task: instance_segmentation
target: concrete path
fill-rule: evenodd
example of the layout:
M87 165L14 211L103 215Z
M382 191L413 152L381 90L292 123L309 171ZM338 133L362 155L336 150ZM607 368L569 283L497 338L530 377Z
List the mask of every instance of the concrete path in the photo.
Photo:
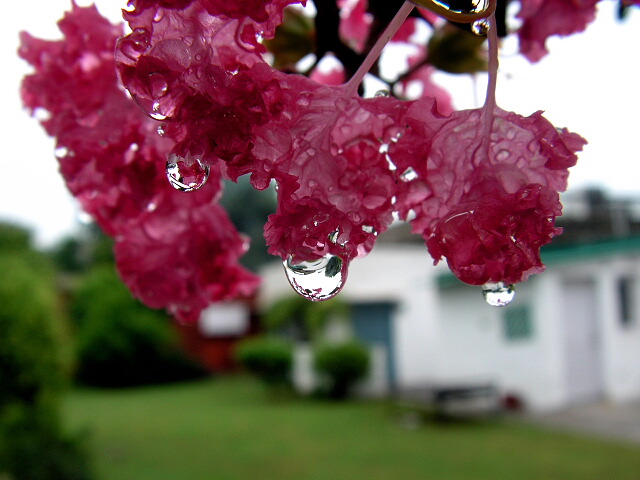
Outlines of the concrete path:
M640 401L622 405L612 405L604 403L586 406L574 407L550 414L530 415L525 416L526 421L545 426L555 429L589 435L602 438L640 445Z

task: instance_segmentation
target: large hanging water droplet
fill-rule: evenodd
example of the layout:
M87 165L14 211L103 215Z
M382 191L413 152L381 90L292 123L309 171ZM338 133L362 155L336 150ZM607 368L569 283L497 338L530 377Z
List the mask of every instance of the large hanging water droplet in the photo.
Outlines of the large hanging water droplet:
M184 158L174 154L170 154L166 166L167 177L171 185L176 189L185 192L193 191L202 187L206 182L208 178L210 170L209 165L205 164L198 158L188 156Z
M490 27L489 22L485 19L480 19L472 23L471 28L472 33L479 36L484 36L488 34Z
M449 2L442 0L411 0L415 3L426 8L429 8L429 3L432 2L440 6L453 13L470 14L474 14L481 13L487 10L489 6L489 2L486 0L471 0L471 2ZM464 5L460 4L464 3Z
M496 283L488 283L482 286L483 295L487 303L492 306L500 307L508 305L515 298L515 286L512 284L507 284L503 282L498 282Z
M283 263L287 278L294 290L300 295L312 301L320 301L329 299L335 296L342 289L347 276L347 264L341 257L329 254L314 261L305 261L297 264L292 262L292 256L289 256Z

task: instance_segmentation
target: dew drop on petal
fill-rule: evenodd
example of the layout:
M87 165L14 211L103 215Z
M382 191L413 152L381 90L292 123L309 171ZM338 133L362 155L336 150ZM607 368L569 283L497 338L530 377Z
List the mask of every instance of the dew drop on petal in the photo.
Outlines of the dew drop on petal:
M149 83L152 95L156 98L162 97L167 94L168 88L168 84L166 79L163 74L158 73L154 73L149 76Z
M210 169L209 165L203 163L200 159L191 157L184 158L174 154L170 154L166 166L167 177L171 185L176 189L180 191L187 192L196 190L202 187L207 181L209 175Z
M375 92L374 97L378 98L381 97L388 97L390 96L390 92L389 91L385 89L382 89Z
M515 298L515 286L512 284L507 284L503 282L498 282L496 283L488 283L482 286L483 295L487 303L492 306L500 307L508 305Z
M66 147L62 146L58 147L54 150L54 156L58 159L62 159L68 156L69 152L69 151Z
M373 234L375 236L379 235L378 234L378 233L374 227L369 225L362 225L361 230L362 228L362 231L369 234Z
M341 257L329 254L313 261L304 261L300 263L293 263L291 255L283 262L286 275L289 282L295 291L300 295L312 301L320 301L329 299L337 295L342 288L347 276L347 264Z
M479 36L486 36L490 28L489 22L485 19L480 19L472 23L471 28L472 33Z
M166 124L162 123L164 124L159 125L157 129L157 132L159 136L164 136L166 133Z
M166 120L167 116L161 113L160 108L161 107L160 102L156 101L143 97L134 94L130 94L138 106L142 111L146 115L151 118L155 120L161 121Z
M418 174L417 173L412 167L408 167L400 176L401 180L405 182L409 182L414 180L418 178Z
M91 225L93 222L93 216L83 210L80 210L77 214L77 221L83 225Z

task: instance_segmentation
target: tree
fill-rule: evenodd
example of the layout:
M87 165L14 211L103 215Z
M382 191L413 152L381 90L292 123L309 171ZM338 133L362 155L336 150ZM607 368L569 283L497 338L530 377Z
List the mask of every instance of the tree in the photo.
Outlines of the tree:
M380 0L320 1L313 21L289 7L295 0L243 1L201 0L131 0L132 10L123 14L132 31L128 35L99 16L95 8L74 7L59 24L66 39L47 43L24 34L20 54L37 68L23 83L23 100L30 109L45 108L52 116L43 123L48 133L57 137L58 159L69 189L108 234L116 238L116 258L122 279L139 299L155 308L163 308L184 321L194 320L208 303L251 293L258 279L236 263L248 247L218 204L222 178L234 181L249 174L254 188L264 190L274 181L278 186L277 209L264 226L269 252L283 259L293 288L308 299L328 299L340 291L352 259L367 254L396 215L411 221L414 232L421 235L435 261L445 257L454 274L467 283L502 288L543 270L538 250L560 232L553 224L561 209L558 193L566 188L567 176L585 142L579 135L553 126L538 112L528 117L499 109L494 99L499 35L517 34L522 54L534 62L546 54L545 39L554 34L567 35L583 29L593 18L597 1L521 0L520 26L510 33L505 17L507 0L481 2L417 0L402 5ZM435 68L464 72L487 69L490 80L485 105L477 110L452 111L446 93L429 80ZM388 41L416 48L407 67L392 78L382 77L377 58ZM380 75L389 88L370 99L358 95L366 72ZM316 57L311 66L300 67L296 60L312 50ZM427 43L415 40L423 27L431 30ZM418 98L410 98L412 83L420 86ZM337 59L332 69L323 66L330 55ZM486 62L480 48L489 38ZM264 61L271 47L272 63Z

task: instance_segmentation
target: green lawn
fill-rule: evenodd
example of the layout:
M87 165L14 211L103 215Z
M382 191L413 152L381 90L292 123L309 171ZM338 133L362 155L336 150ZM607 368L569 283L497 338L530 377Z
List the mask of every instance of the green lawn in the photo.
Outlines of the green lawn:
M119 391L76 390L66 401L66 415L73 429L88 429L97 470L102 480L294 480L406 480L421 479L562 480L566 479L593 480L640 479L640 448L614 444L549 432L504 421L467 424L426 424L416 429L406 429L391 406L375 402L355 402L342 404L300 399L268 399L259 386L243 378L225 378L188 384Z

